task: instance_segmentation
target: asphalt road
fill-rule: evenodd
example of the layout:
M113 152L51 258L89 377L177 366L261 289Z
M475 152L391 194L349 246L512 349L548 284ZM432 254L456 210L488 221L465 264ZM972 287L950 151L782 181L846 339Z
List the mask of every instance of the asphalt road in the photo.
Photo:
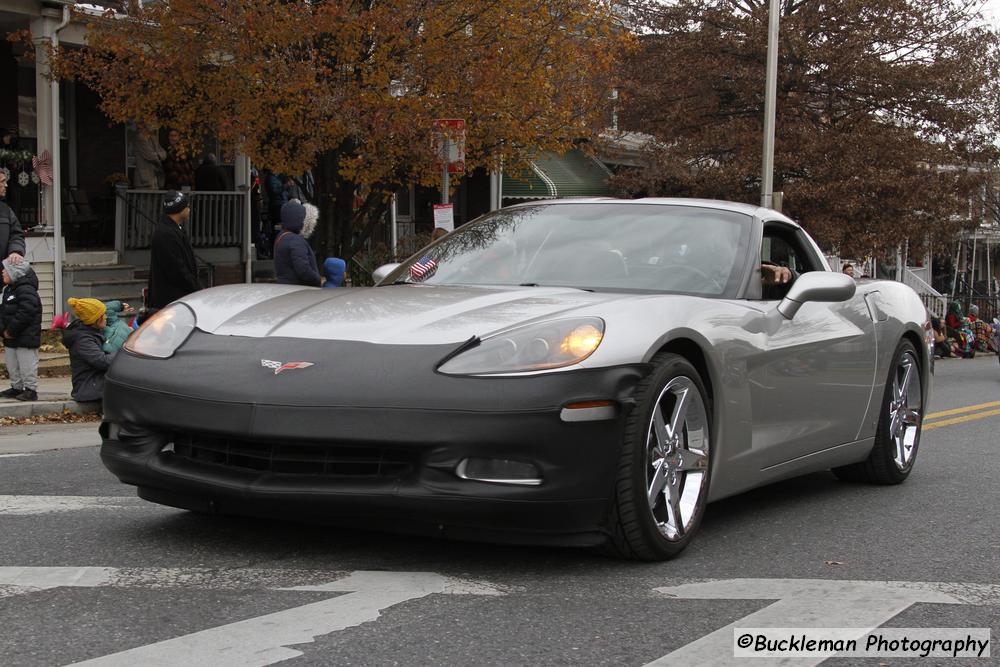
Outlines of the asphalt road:
M58 665L90 660L99 665L265 665L289 659L289 665L642 665L662 659L659 664L779 664L763 657L734 662L732 624L741 627L991 628L993 659L829 658L823 665L979 665L1000 663L1000 456L1000 368L995 357L939 362L932 404L915 471L903 486L879 487L840 483L828 472L795 479L710 505L698 539L678 560L660 564L625 563L580 550L528 548L447 542L279 522L209 517L144 503L107 473L98 461L93 424L69 427L9 427L0 431L0 665ZM807 658L782 664L817 665L823 658Z

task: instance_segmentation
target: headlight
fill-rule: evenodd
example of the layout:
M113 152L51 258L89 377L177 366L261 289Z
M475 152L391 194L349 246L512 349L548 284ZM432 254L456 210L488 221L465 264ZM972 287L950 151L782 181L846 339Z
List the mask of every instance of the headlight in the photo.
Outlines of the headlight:
M529 325L506 331L482 340L480 344L449 359L438 368L440 372L448 374L490 374L534 371L568 366L584 360L596 350L602 340L604 332L604 321L595 317L551 321Z
M192 309L182 304L173 304L159 311L143 323L141 327L129 336L123 347L128 351L138 355L156 358L169 358L188 337L195 327L196 319Z

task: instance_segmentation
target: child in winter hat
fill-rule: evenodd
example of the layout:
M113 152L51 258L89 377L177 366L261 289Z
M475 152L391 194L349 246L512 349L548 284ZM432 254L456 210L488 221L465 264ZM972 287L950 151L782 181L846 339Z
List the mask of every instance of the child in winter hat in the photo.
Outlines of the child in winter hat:
M96 299L90 298L71 298L67 301L77 318L82 321L85 325L92 326L99 322L106 312L106 307L104 303Z
M0 392L0 397L28 401L37 400L38 369L38 350L41 340L42 305L38 292L38 280L28 261L23 260L18 264L3 259L2 266L3 287L0 296L0 333L3 339L6 365L11 384L10 388Z

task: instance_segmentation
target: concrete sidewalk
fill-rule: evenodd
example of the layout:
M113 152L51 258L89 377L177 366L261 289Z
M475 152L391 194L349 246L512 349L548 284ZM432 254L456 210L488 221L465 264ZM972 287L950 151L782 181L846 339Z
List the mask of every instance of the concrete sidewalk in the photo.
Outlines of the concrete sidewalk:
M75 414L88 414L100 411L100 405L96 403L77 403L70 397L72 386L70 377L41 377L39 381L38 391L39 400L31 402L24 402L13 399L6 399L0 398L0 417L26 418L36 416L55 414L61 414L67 410ZM5 380L0 380L0 389L5 389L9 386Z

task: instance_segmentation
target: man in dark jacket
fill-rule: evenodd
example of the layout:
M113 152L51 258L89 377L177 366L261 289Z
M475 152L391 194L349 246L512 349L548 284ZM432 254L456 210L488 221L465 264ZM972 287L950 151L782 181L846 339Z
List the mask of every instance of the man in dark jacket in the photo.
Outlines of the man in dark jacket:
M5 351L5 357L11 388L0 393L0 397L29 401L37 400L38 374L38 351L41 335L42 306L38 293L38 279L26 260L16 264L5 258L2 273L4 285L0 298L0 323Z
M81 299L70 298L68 302L77 318L62 333L63 344L69 352L72 377L72 396L74 400L82 402L103 400L104 377L115 355L103 351L104 339L102 333L107 321L105 305L98 300L89 298Z
M275 241L274 252L274 264L277 283L319 287L321 283L315 256L307 240L308 236L315 227L317 215L316 209L310 205L304 205L297 200L291 200L282 207L281 214L282 232Z
M16 264L20 263L25 253L25 244L23 232L20 224L12 209L5 202L0 202L0 260L7 259ZM0 170L0 199L6 196L8 176Z
M201 289L197 276L197 268L194 252L189 236L182 226L190 217L190 209L188 197L182 193L174 191L166 194L163 204L164 214L154 230L151 241L151 253L147 303L148 309L159 309L178 299Z

